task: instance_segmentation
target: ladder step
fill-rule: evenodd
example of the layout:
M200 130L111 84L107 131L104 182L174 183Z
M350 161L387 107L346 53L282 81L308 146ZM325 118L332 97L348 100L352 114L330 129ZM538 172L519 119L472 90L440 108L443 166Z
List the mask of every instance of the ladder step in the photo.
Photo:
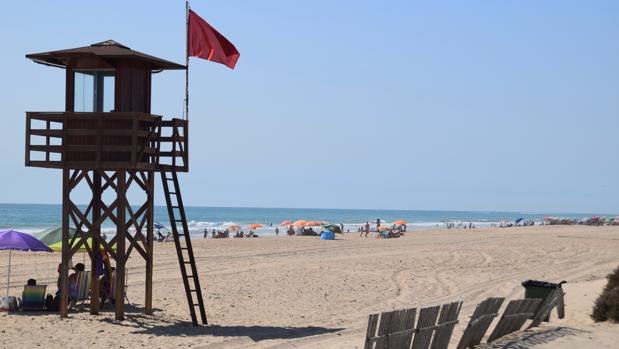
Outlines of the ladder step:
M170 218L172 232L175 240L175 244L178 258L182 272L187 296L187 301L191 309L190 312L194 325L198 324L195 307L199 307L202 322L206 323L206 317L204 311L204 303L200 291L199 276L196 270L195 260L191 246L190 233L186 228L187 222L182 204L180 189L175 170L166 171L162 170L160 172L163 183L168 211ZM184 247L182 247L181 237L185 240ZM189 279L193 279L193 283L190 287ZM186 275L189 270L194 275ZM182 224L179 231L178 223ZM170 186L168 182L174 182ZM177 215L183 219L177 219ZM187 264L191 269L187 270ZM177 197L174 200L173 196ZM188 252L181 252L184 250Z

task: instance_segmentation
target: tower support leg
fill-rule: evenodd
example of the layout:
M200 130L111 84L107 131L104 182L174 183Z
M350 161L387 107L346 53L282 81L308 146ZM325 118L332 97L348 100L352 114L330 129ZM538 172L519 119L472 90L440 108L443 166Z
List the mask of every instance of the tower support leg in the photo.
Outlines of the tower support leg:
M116 275L115 314L115 320L124 320L125 278L125 264L126 262L125 247L126 234L127 230L125 217L127 203L126 196L126 171L117 171L117 195L118 205L116 217L117 217L116 266Z
M154 172L148 170L146 187L147 195L147 202L148 206L147 210L146 243L147 241L146 252L146 269L145 292L145 314L152 314L152 299L153 277L153 243L154 239L153 235L154 215Z
M69 242L69 216L70 194L71 189L70 186L70 170L65 168L63 171L63 185L62 218L62 251L60 277L60 304L59 309L61 318L65 318L68 317L68 279L70 255Z
M101 255L99 242L101 230L101 223L99 219L101 215L101 200L102 192L101 175L97 170L93 171L92 190L92 223L91 230L93 235L92 240L91 273L92 271L90 298L90 313L94 315L98 314L99 307L100 283L99 277L97 274L97 268L102 262L102 255Z

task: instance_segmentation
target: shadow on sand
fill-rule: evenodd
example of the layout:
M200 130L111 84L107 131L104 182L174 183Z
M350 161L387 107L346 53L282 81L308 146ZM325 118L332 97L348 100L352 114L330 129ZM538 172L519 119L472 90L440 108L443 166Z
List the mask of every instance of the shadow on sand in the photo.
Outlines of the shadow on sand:
M236 325L232 326L213 325L203 326L193 326L190 321L184 321L161 318L157 314L161 309L154 309L155 315L145 315L143 308L127 305L125 307L125 321L117 321L113 319L114 308L109 305L98 312L105 316L95 318L100 321L115 326L120 326L133 329L132 333L154 336L204 336L227 337L247 337L256 342L271 339L295 339L340 331L345 328L329 328L312 326L300 327L284 327L255 325L251 326ZM13 312L11 315L26 316L58 316L58 312L27 311L29 312ZM89 309L87 305L81 305L69 312L69 318L73 315L88 313Z
M119 326L131 327L135 330L131 333L155 336L204 336L231 337L248 337L255 341L259 341L273 339L294 339L340 331L345 328L329 328L312 326L300 327L287 327L265 326L258 325L250 326L237 325L233 326L212 325L204 326L194 326L188 321L182 321L158 318L156 314L152 316L146 315L136 312L127 312L125 316L126 320L121 322L117 322L110 318L101 319L101 321L110 323Z
M58 311L50 311L31 310L27 311L18 311L9 313L13 316L35 316L52 315L57 316L59 315ZM90 309L88 304L79 304L81 305L73 306L69 311L69 318L73 315L78 314L89 313ZM144 308L131 305L125 305L125 314L144 314ZM115 310L113 305L109 304L99 309L99 314L107 314L114 313ZM161 311L161 309L153 308L153 311L156 312Z
M587 333L587 331L566 327L557 327L553 328L538 328L534 330L530 330L525 332L517 332L499 339L492 343L478 346L477 348L490 349L529 349L542 344L549 343L559 338L578 335L583 333Z

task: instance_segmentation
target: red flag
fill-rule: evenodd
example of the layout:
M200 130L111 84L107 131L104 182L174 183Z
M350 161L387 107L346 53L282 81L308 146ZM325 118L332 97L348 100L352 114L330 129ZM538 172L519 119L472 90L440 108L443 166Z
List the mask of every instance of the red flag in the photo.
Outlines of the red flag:
M234 45L193 11L189 9L188 42L188 55L205 59L226 65L233 70L240 55Z

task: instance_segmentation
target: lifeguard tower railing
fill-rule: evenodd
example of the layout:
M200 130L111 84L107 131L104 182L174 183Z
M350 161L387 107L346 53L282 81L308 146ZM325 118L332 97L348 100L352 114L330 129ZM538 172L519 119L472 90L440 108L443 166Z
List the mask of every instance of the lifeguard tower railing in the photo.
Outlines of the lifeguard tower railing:
M143 170L188 172L188 121L179 119L164 120L161 116L138 112L26 112L26 134L25 165L32 167L81 169L90 170Z

